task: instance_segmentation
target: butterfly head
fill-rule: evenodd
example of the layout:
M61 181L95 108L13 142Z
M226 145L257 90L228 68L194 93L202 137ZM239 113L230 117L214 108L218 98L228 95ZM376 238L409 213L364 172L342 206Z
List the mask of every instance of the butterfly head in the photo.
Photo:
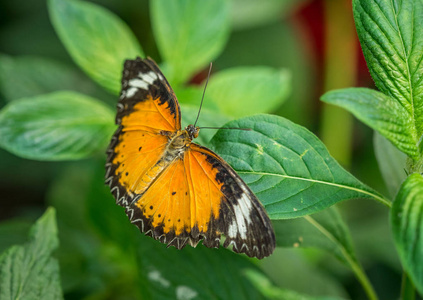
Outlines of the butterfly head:
M191 140L197 138L199 134L200 129L199 127L195 127L195 126L191 124L189 125L184 129L188 132L186 133L188 133L189 137Z

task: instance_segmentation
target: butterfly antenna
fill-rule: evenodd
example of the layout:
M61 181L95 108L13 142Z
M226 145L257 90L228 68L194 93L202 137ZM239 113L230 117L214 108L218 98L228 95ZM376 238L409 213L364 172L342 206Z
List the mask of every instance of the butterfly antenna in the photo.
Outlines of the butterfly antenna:
M239 130L250 131L253 129L249 128L245 128L233 127L199 127L199 129L217 129L222 130L220 129L226 130L224 129Z
M203 92L203 93L201 101L200 106L196 120L194 124L194 128L198 120L201 110L205 94L205 93L209 79L211 73L212 67L212 62L210 62L210 65L207 78Z

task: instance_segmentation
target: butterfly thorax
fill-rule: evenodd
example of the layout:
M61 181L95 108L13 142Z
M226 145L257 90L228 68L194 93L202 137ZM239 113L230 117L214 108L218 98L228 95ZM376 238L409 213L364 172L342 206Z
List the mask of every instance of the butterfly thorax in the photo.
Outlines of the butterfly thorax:
M184 153L188 148L194 138L198 137L199 128L192 125L188 125L184 130L177 131L173 136L169 137L169 141L165 151L164 159L169 162L173 161L177 158L183 158Z
M175 132L163 131L160 133L168 137L168 142L164 151L162 158L154 164L151 168L147 170L138 183L138 193L142 193L148 189L154 181L163 172L174 162L179 159L183 160L185 152L189 149L192 139L192 135L188 130L189 126L184 130L180 130ZM193 132L197 132L197 137L199 129Z

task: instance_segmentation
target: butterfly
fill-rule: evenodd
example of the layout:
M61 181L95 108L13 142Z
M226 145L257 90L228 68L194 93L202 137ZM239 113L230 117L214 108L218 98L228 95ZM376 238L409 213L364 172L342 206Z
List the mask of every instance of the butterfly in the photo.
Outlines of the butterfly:
M251 190L230 166L219 156L209 149L192 142L199 134L199 128L191 124L181 130L181 113L179 104L173 90L155 62L151 58L143 59L125 60L122 80L122 88L117 107L116 123L118 127L113 136L107 151L106 180L117 203L124 207L128 217L142 232L165 244L181 249L188 244L194 247L202 240L204 246L218 248L220 244L221 234L225 236L224 247L232 246L233 251L261 259L271 254L275 247L275 237L273 228L265 209Z

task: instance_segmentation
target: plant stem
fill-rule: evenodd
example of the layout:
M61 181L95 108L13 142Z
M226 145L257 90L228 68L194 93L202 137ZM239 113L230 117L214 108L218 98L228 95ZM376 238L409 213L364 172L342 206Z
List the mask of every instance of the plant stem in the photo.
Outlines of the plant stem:
M337 245L341 251L343 256L346 260L362 286L365 292L370 300L378 300L377 294L375 292L370 282L361 266L345 248L329 231L318 223L315 219L310 216L304 216L304 219L314 226L323 234L329 239Z
M331 0L324 1L325 24L325 44L326 48L325 67L325 75L324 90L327 91L340 88L354 86L356 82L356 67L357 63L356 46L356 37L350 1L340 0L335 1ZM323 104L322 121L320 131L322 140L329 150L332 156L343 165L347 167L351 164L351 151L353 124L353 119L350 113L342 108L326 104Z
M407 272L403 272L402 279L401 298L403 300L414 300L415 298L415 290L414 285L411 281L409 277L406 273Z
M362 268L358 262L354 260L349 256L345 256L346 258L357 278L361 284L367 295L369 300L378 300L377 294L375 292L370 282Z

